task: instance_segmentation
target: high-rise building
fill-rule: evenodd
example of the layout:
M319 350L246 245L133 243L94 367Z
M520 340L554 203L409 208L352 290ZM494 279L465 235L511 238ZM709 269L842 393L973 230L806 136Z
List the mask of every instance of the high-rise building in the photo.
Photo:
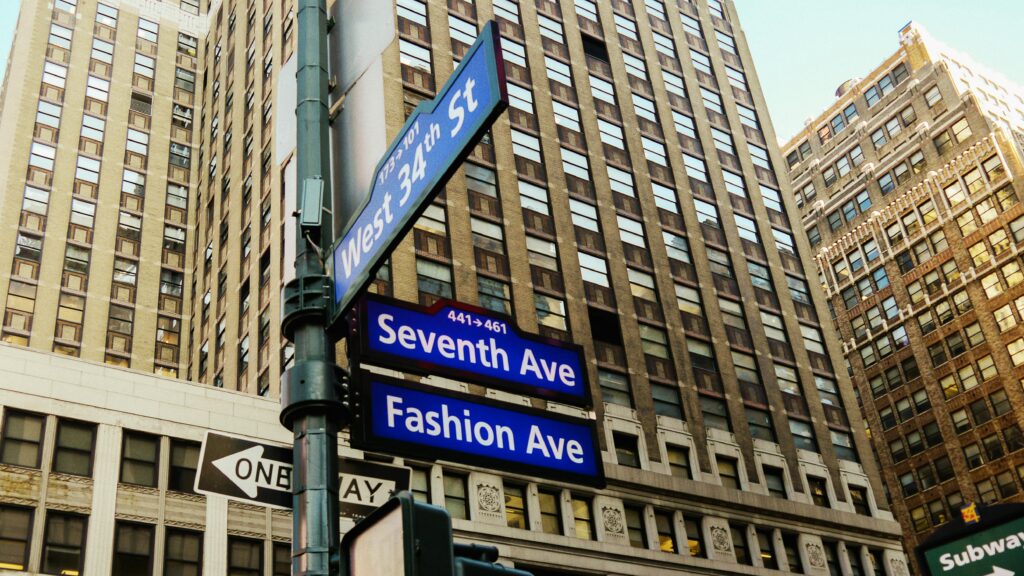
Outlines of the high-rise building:
M441 86L486 19L498 19L511 105L379 273L373 291L422 304L449 297L507 314L524 330L581 344L587 357L609 487L601 490L476 468L407 460L418 496L449 508L459 538L502 543L503 557L540 575L652 573L793 572L811 574L907 573L896 524L888 510L849 378L833 366L843 349L818 320L828 314L820 289L808 277L811 249L794 225L796 214L754 66L732 3L716 1L397 0L398 40L384 53L382 98L392 136L411 109ZM293 111L277 109L278 75L296 48L295 0L151 1L24 0L4 93L1 265L13 271L0 281L6 343L82 357L80 376L60 372L79 362L51 358L56 380L131 374L101 362L212 385L211 402L230 402L232 390L274 397L291 355L277 328L294 201L281 189L289 160L277 158L274 120ZM270 440L281 436L228 417L190 415L171 406L194 401L197 387L142 374L121 399L116 384L77 398L55 384L62 401L48 405L16 391L5 394L1 439L15 448L3 474L45 484L55 465L44 457L60 445L59 422L77 418L100 426L104 491L101 530L90 546L112 546L123 522L132 544L155 542L149 562L167 562L182 529L279 540L272 515L237 526L211 503L182 520L167 492L173 466L162 459L174 436L195 442L205 426ZM2 506L34 508L29 528L39 535L57 490L27 493ZM112 459L149 462L146 488L111 471ZM10 353L12 367L46 366L46 356L23 350ZM45 558L45 542L24 538L30 568ZM117 419L150 393L144 419ZM165 434L139 444L127 428ZM536 407L562 412L576 410L535 400ZM467 387L437 378L436 386ZM226 554L221 540L208 553Z
M1024 479L1024 391L1021 386L1024 340L1018 323L1024 319L1024 274L1018 253L1024 234L1021 144L1024 140L1024 91L931 38L922 27L912 23L900 31L900 48L862 79L851 80L839 88L837 100L784 147L797 202L846 359L845 369L854 381L887 488L908 547L916 545L968 502L1020 501Z

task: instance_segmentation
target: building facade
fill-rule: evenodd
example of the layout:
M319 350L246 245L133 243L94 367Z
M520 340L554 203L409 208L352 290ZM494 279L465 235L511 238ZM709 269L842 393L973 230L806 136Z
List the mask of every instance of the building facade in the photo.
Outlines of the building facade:
M914 23L900 31L900 49L864 78L844 83L836 102L784 147L796 197L833 318L885 480L886 487L909 550L968 502L1020 501L1024 475L1024 437L1021 430L1024 402L1019 366L1024 363L1019 326L1024 303L1018 249L1024 238L1021 137L1024 126L1024 92L938 42Z
M609 486L600 490L471 468L412 461L417 496L448 508L459 538L497 543L508 561L538 574L769 574L777 570L808 574L906 574L906 565L847 375L832 364L843 350L819 321L829 313L816 283L809 280L811 248L794 226L797 214L754 67L734 7L726 1L397 1L398 39L383 55L387 134L394 135L411 109L441 86L486 19L499 21L511 105L379 273L373 291L422 304L449 297L507 314L524 330L580 344L586 353ZM25 0L5 91L1 128L9 129L0 251L13 276L3 285L5 353L44 375L46 365L131 380L134 396L152 395L153 404L111 404L119 389L90 393L41 384L51 401L5 377L3 440L15 446L1 473L32 491L0 502L0 510L30 531L18 569L47 572L49 519L87 535L83 562L99 574L119 560L122 540L159 573L201 544L208 574L232 562L233 535L263 543L240 551L270 573L282 515L191 495L178 497L195 445L205 427L280 442L273 399L292 352L279 333L280 288L291 266L286 245L293 203L282 185L291 158L277 158L275 124L280 70L295 50L294 0L191 2ZM90 470L67 473L55 459L65 419L97 438ZM165 388L171 405L202 397L225 411L232 402L261 407L260 427L213 415L194 419L163 405ZM93 485L92 505L81 492L49 485ZM435 385L485 394L478 388L435 378ZM106 107L93 107L103 79L109 80ZM103 148L95 149L95 118L104 121ZM104 230L94 219L116 215L119 227ZM580 413L564 406L533 401L541 409ZM17 347L81 356L80 362ZM115 143L113 126L136 126ZM69 376L71 384L84 386L94 378ZM138 430L162 435L138 441ZM114 336L129 333L130 349Z

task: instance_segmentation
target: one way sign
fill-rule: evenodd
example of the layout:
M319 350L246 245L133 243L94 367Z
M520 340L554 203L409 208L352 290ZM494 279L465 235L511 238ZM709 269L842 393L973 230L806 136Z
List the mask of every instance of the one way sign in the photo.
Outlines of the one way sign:
M286 509L292 509L291 479L293 464L293 451L289 448L265 444L207 431L202 447L194 489L198 493L220 495L261 505ZM394 493L409 489L411 476L410 468L346 458L340 462L340 487L339 492L341 516L358 521L388 500Z
M207 431L202 447L194 489L197 493L221 495L262 505L288 509L292 507L291 481L292 471L292 450Z

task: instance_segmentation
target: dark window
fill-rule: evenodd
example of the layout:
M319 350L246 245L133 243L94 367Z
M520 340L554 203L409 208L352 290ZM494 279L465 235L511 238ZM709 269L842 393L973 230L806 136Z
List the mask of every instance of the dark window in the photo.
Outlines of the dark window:
M647 548L646 534L643 521L643 508L640 506L634 506L626 505L624 509L625 511L626 526L629 539L631 546L639 548Z
M45 424L45 418L40 415L16 411L8 409L5 414L2 441L0 441L0 463L31 468L40 468L41 446Z
M591 540L595 539L594 523L590 500L585 498L574 495L571 500L574 523L574 528L575 536L582 539Z
M228 536L228 576L260 576L262 572L262 541Z
M790 572L798 574L804 573L800 557L797 534L793 533L782 533L783 548L784 547Z
M809 476L807 477L810 493L814 504L823 507L830 507L826 481L824 478Z
M77 574L81 572L84 559L84 550L87 516L65 514L47 511L45 542L42 561L42 572L46 574Z
M200 576L202 569L202 549L203 533L169 528L166 533L166 542L164 572L164 576Z
M159 438L151 435L125 431L121 471L121 482L143 486L156 487L159 445Z
M667 445L667 457L670 471L673 476L680 477L688 479L692 479L692 475L689 458L689 452L688 448L674 445Z
M823 542L825 551L826 561L829 571L830 576L844 576L840 565L837 544L834 542Z
M752 561L746 537L746 525L730 526L730 528L736 560L739 564L752 565Z
M613 435L618 465L636 468L640 468L640 460L638 446L638 438L632 435L616 432Z
M870 507L868 501L866 488L850 486L851 500L856 512L861 515L870 516L871 514Z
M528 529L529 525L527 514L525 494L525 488L520 485L514 485L506 484L504 487L504 494L507 526L515 528Z
M194 492L194 485L201 444L172 438L171 443L171 453L168 489L183 492Z
M737 459L716 455L716 460L719 474L723 486L736 489L741 489L739 478L738 464Z
M416 501L429 504L430 503L429 488L429 475L428 470L420 468L412 467L411 491Z
M561 534L560 503L560 497L558 493L544 490L540 490L538 494L539 505L541 516L542 529L545 533L554 534Z
M673 517L671 512L661 512L655 511L655 520L659 541L659 549L665 552L676 553L674 522Z
M58 424L57 436L52 469L56 472L81 476L91 476L92 454L96 429L95 425L69 420L61 420Z
M291 576L291 545L287 543L273 543L273 576Z
M116 576L139 576L152 573L152 549L154 530L153 526L137 524L118 523L116 529L115 544L112 574Z
M787 498L787 493L784 480L784 473L782 469L765 465L763 471L766 486L770 495L781 498Z
M33 510L26 508L0 505L0 566L12 570L23 570L27 564L29 552L29 544L32 534L32 524Z
M452 519L469 519L467 498L466 477L462 475L449 473L445 473L443 477L444 493L445 500L444 505Z
M684 520L685 531L686 529L687 542L690 556L704 558L706 555L703 545L703 540L701 530L701 522L699 518L688 518Z
M773 543L772 532L770 529L762 528L757 528L756 531L759 550L759 554L761 558L765 568L777 570L779 569L778 561L776 557Z

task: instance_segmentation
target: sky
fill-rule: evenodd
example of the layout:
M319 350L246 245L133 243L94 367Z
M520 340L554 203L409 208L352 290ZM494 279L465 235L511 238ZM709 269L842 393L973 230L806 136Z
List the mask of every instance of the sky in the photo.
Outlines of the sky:
M898 30L911 20L925 26L934 37L1004 75L1016 84L1024 86L1024 36L1020 30L1024 20L1024 0L832 0L734 0L750 47L776 132L780 139L787 140L799 130L807 119L816 116L833 102L835 89L847 79L865 75L898 48ZM0 78L3 74L21 0L0 0Z
M753 58L778 138L784 142L797 133L808 119L815 117L835 101L835 89L845 80L865 75L898 49L898 31L911 20L923 25L933 37L958 51L967 53L977 62L1002 74L1013 82L1024 87L1024 35L1020 32L1024 21L1024 0L857 0L734 0Z

